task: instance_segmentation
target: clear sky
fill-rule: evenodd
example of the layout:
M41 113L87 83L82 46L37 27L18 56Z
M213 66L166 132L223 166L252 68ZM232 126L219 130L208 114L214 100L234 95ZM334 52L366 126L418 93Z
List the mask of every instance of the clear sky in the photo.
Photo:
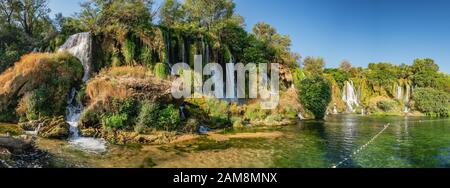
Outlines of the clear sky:
M377 62L384 61L398 64L403 63L411 64L415 58L433 58L440 66L442 71L450 73L450 0L445 0L235 0L237 13L245 18L248 31L256 22L263 21L276 27L280 33L289 35L294 43L292 49L304 56L321 56L327 61L327 67L337 67L342 59L348 60L354 65L366 67L369 62ZM62 12L66 17L79 10L79 0L50 0L50 7L53 13Z

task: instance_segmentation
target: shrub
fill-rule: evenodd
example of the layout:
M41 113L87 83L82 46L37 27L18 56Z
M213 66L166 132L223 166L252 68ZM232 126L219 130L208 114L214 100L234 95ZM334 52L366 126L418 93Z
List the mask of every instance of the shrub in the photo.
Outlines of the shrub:
M450 112L449 108L450 102L450 98L449 94L435 89L429 88L416 88L413 94L413 98L415 102L415 107L420 111L430 116L444 117L448 117Z
M131 40L127 38L124 43L122 47L122 53L125 59L126 64L129 65L133 65L135 62L135 58L136 44Z
M148 101L145 101L141 106L140 112L138 117L135 129L136 132L142 133L145 129L155 125L158 124L158 112L160 107L159 106L157 103L153 103Z
M158 78L162 79L166 79L169 74L169 70L168 65L167 65L163 63L157 63L155 66L154 71L154 73Z
M378 107L379 108L384 111L386 112L391 111L395 108L395 103L391 101L387 101L383 100L385 101L379 101L377 105Z
M127 114L113 114L111 115L104 115L102 118L102 123L105 127L109 128L118 129L124 129L126 126L126 122L128 121L128 117Z
M50 54L48 53L33 53L22 57L20 61L16 63L14 67L6 71L0 75L0 114L6 113L3 111L10 111L5 114L19 117L23 121L35 119L41 116L51 117L64 115L67 104L67 99L72 87L81 81L83 73L83 68L80 62L74 57L67 53ZM17 113L13 115L11 111Z
M161 129L167 131L172 131L177 129L181 121L179 109L178 109L173 105L169 105L168 107L160 111L159 114L158 123L156 127L157 129Z
M303 80L300 85L300 98L305 108L311 111L314 115L316 119L322 119L324 118L327 107L331 100L331 86L328 80L320 76L312 76L314 77L307 78Z

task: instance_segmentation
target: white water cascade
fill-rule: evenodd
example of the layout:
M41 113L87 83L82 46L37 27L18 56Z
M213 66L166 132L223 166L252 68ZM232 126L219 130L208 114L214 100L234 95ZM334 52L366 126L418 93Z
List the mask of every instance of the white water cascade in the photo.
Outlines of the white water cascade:
M405 90L406 88L404 99L404 105L405 103L404 107L405 105L404 113L409 113L410 111L409 107L408 106L410 101L411 87L408 85L406 85L406 86Z
M343 93L342 100L346 103L347 107L347 111L350 112L355 113L356 111L357 110L353 108L356 106L357 107L359 106L358 97L356 94L354 86L353 81L346 81L345 85L343 89Z
M69 139L69 143L74 146L86 151L91 152L102 152L106 151L106 141L103 139L101 139L82 137L79 134L78 123L80 119L83 109L83 105L75 100L77 91L74 87L71 91L67 104L68 104L67 109L66 120L70 127L70 131L71 135ZM61 46L58 51L66 51L78 58L81 62L84 68L84 72L83 81L85 82L89 79L90 75L92 59L92 39L90 33L81 33L70 36L66 43Z
M403 95L403 90L401 86L402 85L397 85L397 99L400 100L402 99Z
M92 39L90 33L86 32L84 33L80 33L70 36L67 40L58 50L59 52L63 51L67 51L68 52L79 59L83 65L84 69L84 73L83 80L85 83L89 78L91 72L92 56Z

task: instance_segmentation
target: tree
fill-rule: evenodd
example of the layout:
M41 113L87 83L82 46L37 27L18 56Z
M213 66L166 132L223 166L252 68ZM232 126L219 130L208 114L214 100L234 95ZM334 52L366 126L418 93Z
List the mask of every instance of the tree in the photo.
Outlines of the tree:
M38 24L42 24L41 20L49 20L48 13L49 15L50 9L48 8L48 4L47 0L18 0L17 3L17 10L14 14L15 19L17 20L19 24L24 30L28 35L32 36L36 33L35 29L40 26Z
M352 68L353 67L348 60L343 60L340 64L339 68L340 70L348 73Z
M186 11L187 17L187 21L195 24L201 27L203 27L209 30L213 27L229 19L231 19L234 13L235 3L231 0L186 0L182 8Z
M412 70L413 76L412 74L412 79L414 83L417 87L436 87L437 83L437 78L438 76L439 66L433 62L435 61L431 59L416 59L413 64L412 66Z
M160 20L160 24L167 26L172 26L182 21L185 15L184 16L184 12L182 9L182 4L179 3L178 0L165 0L161 6L159 12Z
M328 80L318 75L314 75L314 76L306 78L301 81L299 91L300 89L300 98L305 108L312 112L316 119L322 119L325 117L325 113L329 104L331 100L331 85Z
M310 73L311 74L316 75L320 75L323 73L324 65L325 67L325 62L323 58L319 57L312 57L308 56L310 57L306 57L303 62L303 66L304 70Z
M431 88L417 88L413 94L413 100L414 98L416 108L420 111L430 116L447 117L449 116L450 108L449 110L450 104L450 98L448 93Z
M14 12L18 10L18 5L19 5L17 0L0 0L0 18L4 19L5 23L9 25L12 25L14 20L13 21L13 16Z
M284 64L294 68L297 66L296 62L300 59L300 55L291 51L290 47L292 42L289 36L279 34L275 28L268 24L263 22L258 22L253 28L253 32L257 39L265 43L267 47L266 51L273 52L274 56L273 61L276 63Z

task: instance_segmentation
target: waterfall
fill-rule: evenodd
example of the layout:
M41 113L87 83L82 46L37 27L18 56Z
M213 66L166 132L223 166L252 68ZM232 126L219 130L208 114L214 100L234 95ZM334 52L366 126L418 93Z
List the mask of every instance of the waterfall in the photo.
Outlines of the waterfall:
M333 108L333 113L334 115L338 114L338 112L336 104L335 104Z
M91 33L85 32L81 33L75 34L69 37L65 43L58 49L58 52L66 51L78 58L81 62L84 68L84 72L83 81L86 82L89 78L91 71L92 65L92 38L90 34Z
M358 98L355 91L353 81L347 81L343 89L343 95L342 100L346 103L347 107L347 111L350 112L355 113L356 111L354 108L354 106L359 106Z
M106 143L104 139L89 138L83 137L79 135L78 123L80 119L83 109L83 105L78 101L76 101L76 96L77 92L76 88L72 88L67 104L68 104L67 109L66 120L70 127L70 131L71 135L69 139L69 143L82 149L87 151L98 152L102 152L106 151ZM92 39L90 33L80 33L71 36L59 49L58 51L67 51L71 54L79 59L83 65L84 71L83 81L85 82L89 79L91 71L92 55Z
M408 106L410 101L410 98L411 88L407 83L405 89L406 89L404 99L404 107L405 105L404 113L409 113L409 111L410 111Z
M403 94L401 93L403 93L401 85L397 85L397 99L400 99L398 100L402 99Z
M304 120L305 119L303 115L302 116L301 112L299 112L298 115L297 115L300 120Z

